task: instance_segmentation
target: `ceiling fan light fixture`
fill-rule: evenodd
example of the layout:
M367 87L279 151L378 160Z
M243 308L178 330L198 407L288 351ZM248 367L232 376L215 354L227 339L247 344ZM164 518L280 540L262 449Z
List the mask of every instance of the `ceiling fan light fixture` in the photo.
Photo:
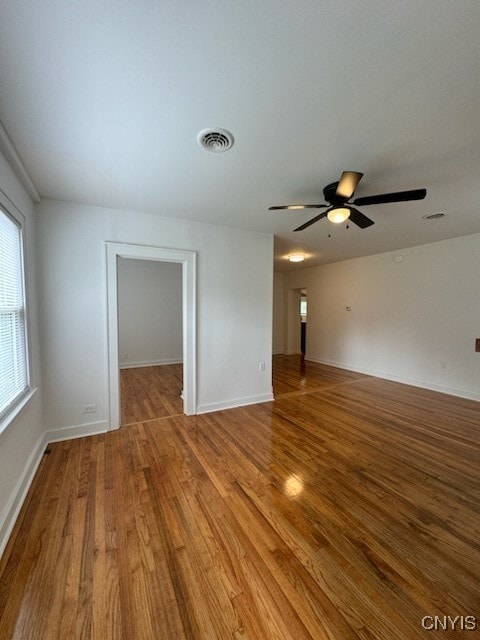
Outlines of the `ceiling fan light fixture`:
M350 210L345 207L339 207L330 210L327 214L327 217L329 221L333 222L338 224L346 221L350 216Z
M293 230L295 232L303 231L325 217L330 221L336 224L340 224L349 221L361 229L365 229L373 225L374 221L355 208L357 204L362 206L423 200L427 194L426 188L415 189L398 192L386 193L357 198L351 202L357 186L363 174L355 171L343 171L339 182L328 183L323 189L323 194L327 204L283 205L277 205L269 207L269 211L295 209L326 209L323 212L308 220ZM426 219L438 219L444 216L443 211L436 214L430 215Z
M293 254L288 256L288 260L291 262L297 263L302 262L305 260L305 255L303 254Z

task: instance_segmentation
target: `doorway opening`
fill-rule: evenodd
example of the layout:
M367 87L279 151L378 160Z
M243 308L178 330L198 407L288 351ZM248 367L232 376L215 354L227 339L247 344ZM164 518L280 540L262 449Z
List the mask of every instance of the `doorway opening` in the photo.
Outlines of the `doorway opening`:
M305 357L306 349L307 325L307 292L306 288L301 290L300 305L299 311L300 313L301 323L300 344L300 348L302 357Z
M125 260L168 263L178 263L181 267L181 280L182 286L181 305L183 380L183 413L193 416L196 412L196 327L195 323L196 313L196 252L168 249L150 246L106 242L107 264L107 327L108 359L109 429L118 429L121 423L120 367L122 355L129 352L119 352L119 262Z
M307 315L306 311L307 301L307 290L304 288L296 288L287 290L285 321L285 330L286 344L285 355L304 355L306 347L306 321Z
M183 413L182 276L182 264L173 262L118 258L117 268L118 306L118 329L121 409L121 425L177 415Z

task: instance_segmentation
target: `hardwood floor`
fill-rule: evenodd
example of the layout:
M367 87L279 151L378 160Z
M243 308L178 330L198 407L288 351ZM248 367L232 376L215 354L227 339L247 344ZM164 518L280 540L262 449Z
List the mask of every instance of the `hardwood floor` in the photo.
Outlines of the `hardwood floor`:
M273 382L275 397L277 398L288 393L309 392L322 389L333 384L358 380L367 376L328 366L307 361L300 355L293 355L289 356L281 355L276 355L273 359Z
M177 364L148 367L120 369L121 411L121 424L124 425L143 421L151 419L177 415L183 413L183 401L180 396L183 386L183 364Z
M52 444L43 459L0 566L0 639L248 640L402 640L477 637L464 631L428 631L421 626L423 616L475 616L480 624L480 407L478 403L310 363L301 372L298 359L281 357L275 363L276 402L191 417L179 416L134 423L109 434Z

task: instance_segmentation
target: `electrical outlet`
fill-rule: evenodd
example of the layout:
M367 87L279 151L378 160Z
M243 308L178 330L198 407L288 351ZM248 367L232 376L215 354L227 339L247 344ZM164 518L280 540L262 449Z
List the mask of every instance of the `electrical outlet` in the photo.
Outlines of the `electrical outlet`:
M95 413L97 410L97 405L95 404L86 404L88 405L83 405L82 409L82 413L84 414L89 413Z
M264 373L266 366L264 361L260 361L259 364L259 371Z
M441 369L447 369L448 365L447 361L443 360L442 361L441 359L440 364Z
M121 357L122 361L126 361L128 358L128 354L126 352L122 352Z

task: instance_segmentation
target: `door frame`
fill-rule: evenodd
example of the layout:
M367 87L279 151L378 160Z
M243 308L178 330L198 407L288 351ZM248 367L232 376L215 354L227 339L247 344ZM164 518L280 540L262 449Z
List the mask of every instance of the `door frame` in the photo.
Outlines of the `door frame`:
M114 430L120 427L121 414L120 409L120 388L118 334L118 258L178 263L182 264L182 333L183 355L183 406L185 415L196 415L196 409L196 252L143 245L125 243L105 242L106 251L107 321L107 345L109 412L109 430Z

